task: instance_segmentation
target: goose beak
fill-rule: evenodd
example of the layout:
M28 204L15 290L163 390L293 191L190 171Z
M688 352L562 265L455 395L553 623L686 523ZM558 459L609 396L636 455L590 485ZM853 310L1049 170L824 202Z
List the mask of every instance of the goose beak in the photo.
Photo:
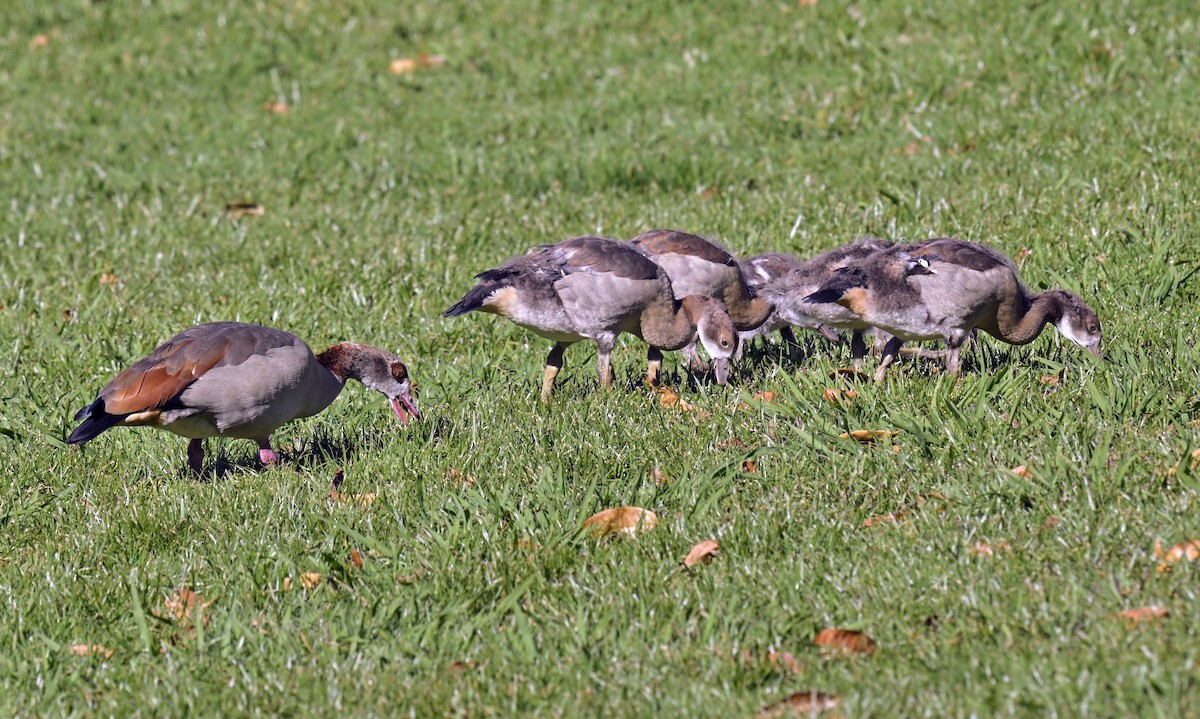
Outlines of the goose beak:
M403 424L407 425L413 420L420 420L420 415L412 399L408 394L405 394L390 398L390 403L394 412Z
M1096 340L1095 342L1084 346L1085 349L1091 354L1098 359L1103 359L1103 355L1101 343L1101 340Z
M718 385L725 385L727 381L729 361L727 358L716 358L712 360L712 366Z
M832 342L838 342L839 339L836 333L830 328L823 324L818 326L817 330L823 337Z

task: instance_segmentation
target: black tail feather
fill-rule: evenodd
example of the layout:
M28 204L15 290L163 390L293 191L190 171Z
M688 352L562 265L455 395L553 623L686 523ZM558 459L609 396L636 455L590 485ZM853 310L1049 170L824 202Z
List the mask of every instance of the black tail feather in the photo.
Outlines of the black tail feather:
M89 441L108 429L121 423L128 415L113 415L105 412L103 406L103 400L97 399L96 401L80 410L74 418L85 420L67 437L67 443L73 445L82 444Z
M490 270L477 276L480 281L457 303L442 313L443 317L455 317L479 309L493 293L502 288L504 284L499 277L493 276L498 270Z
M844 294L847 288L843 287L824 287L805 297L804 302L817 304L830 303L836 303Z
M867 286L867 276L859 267L845 267L837 270L823 283L819 289L804 298L805 302L814 304L835 303L841 299L849 289Z

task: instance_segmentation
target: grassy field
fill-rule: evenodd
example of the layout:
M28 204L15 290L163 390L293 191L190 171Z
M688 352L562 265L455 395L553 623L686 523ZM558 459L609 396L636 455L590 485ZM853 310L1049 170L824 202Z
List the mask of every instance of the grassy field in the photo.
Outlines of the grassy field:
M8 0L0 45L0 458L0 715L746 716L798 690L840 695L842 716L1200 716L1198 565L1160 571L1151 547L1200 537L1200 354L1199 209L1200 24L1188 3L991 1L688 3L53 2ZM957 383L912 362L840 405L821 400L848 353L808 337L809 357L790 363L771 344L749 355L729 388L690 384L674 358L666 377L693 408L667 407L638 383L645 348L627 338L616 352L617 390L599 390L592 347L572 347L553 403L537 401L547 342L493 316L440 317L481 271L534 244L594 233L622 239L664 225L717 237L742 255L775 249L810 255L868 233L895 238L968 237L1020 257L1028 285L1078 290L1104 320L1106 359L1099 363L1052 331L1021 349L985 339ZM284 466L260 471L252 442L209 442L217 472L202 482L185 474L184 439L148 430L115 429L79 450L63 444L75 413L118 371L188 325L223 318L281 326L320 348L347 338L399 350L419 385L424 422L401 428L379 396L353 384L327 412L279 431ZM635 539L597 542L579 529L591 513L623 504L655 509L661 524ZM824 627L861 629L878 642L873 656L825 657L811 640ZM893 444L860 445L837 436L848 429L900 429ZM718 539L720 557L686 571L679 562L695 542ZM1169 610L1161 621L1128 626L1117 613L1146 605ZM341 466L345 493L378 495L371 503L330 502L330 481ZM232 202L261 203L262 216L226 212ZM389 72L399 58L424 58L412 72Z

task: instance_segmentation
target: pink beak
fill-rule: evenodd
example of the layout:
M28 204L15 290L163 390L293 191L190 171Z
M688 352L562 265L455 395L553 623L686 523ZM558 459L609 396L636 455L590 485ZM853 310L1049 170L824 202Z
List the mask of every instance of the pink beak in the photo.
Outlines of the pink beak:
M405 396L392 397L390 403L394 412L403 424L408 425L413 419L420 420L420 415L415 405L409 397Z

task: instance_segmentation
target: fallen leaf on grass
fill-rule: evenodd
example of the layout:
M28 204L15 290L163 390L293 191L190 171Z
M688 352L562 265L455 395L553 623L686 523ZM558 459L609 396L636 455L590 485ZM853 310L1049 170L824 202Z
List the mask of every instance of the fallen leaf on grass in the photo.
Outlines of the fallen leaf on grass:
M1200 468L1200 448L1193 450L1190 454L1191 461L1190 462L1190 468L1195 469Z
M757 711L755 715L756 719L773 719L791 716L812 715L817 715L823 712L835 709L840 703L840 696L814 691L804 691L795 693L778 702L764 706Z
M813 642L828 652L842 654L861 654L870 655L874 653L876 644L874 640L863 632L836 628L826 628L819 632L814 638Z
M849 432L843 432L838 436L844 439L853 439L862 443L872 443L879 439L887 440L896 436L901 432L898 430L881 430L853 430Z
M864 520L863 527L869 527L881 525L887 523L896 523L904 516L905 512L901 511L896 513L890 513L883 515L874 516Z
M744 460L742 463L742 470L748 473L752 474L756 473L757 467L755 460Z
M688 568L698 563L706 563L719 553L719 544L714 540L704 540L693 546L683 561L683 565Z
M364 561L361 553L357 550L351 550L349 557L350 564L357 569L362 569L364 566Z
M315 590L321 583L324 578L323 574L316 572L304 572L299 575L301 584L308 590Z
M420 68L425 68L438 67L444 65L446 61L445 57L441 55L430 55L422 53L415 58L398 58L391 61L389 65L389 72L394 75L401 75L414 72Z
M278 101L269 101L264 103L264 108L268 113L283 115L290 113L291 107L286 102Z
M836 379L841 378L846 380L861 381L866 382L872 378L864 372L850 368L839 368L828 372L828 376L832 379Z
M779 652L771 651L768 656L768 662L790 673L800 673L803 669L802 664L789 652Z
M1152 605L1143 607L1127 609L1120 611L1118 615L1130 628L1139 624L1152 622L1169 616L1169 610L1161 606Z
M469 660L457 660L448 665L448 669L453 673L458 674L468 670L472 670L477 666L475 661Z
M32 50L38 49L47 46L50 42L50 37L45 34L39 34L30 39L29 48Z
M1057 515L1050 515L1045 521L1044 525L1048 528L1054 528L1058 526L1062 522L1061 518Z
M231 202L226 205L226 212L230 217L235 219L247 216L261 216L265 214L265 209L261 204L252 202Z
M663 386L654 387L654 390L659 396L660 405L665 408L676 407L681 411L686 412L693 410L693 406L681 399L680 395L676 391L669 387Z
M1012 468L1011 472L1015 475L1027 479L1032 479L1034 475L1033 471L1024 465L1019 465L1016 467Z
M470 486L474 486L475 482L473 475L467 474L451 466L447 472L447 477L455 484Z
M990 544L982 541L976 541L970 551L971 556L980 557L990 557L994 556L998 553L1003 553L1009 551L1010 545L1006 542L1001 541L994 544Z
M1060 381L1062 376L1062 372L1058 373L1058 374L1042 376L1039 381L1043 384L1052 386L1057 385Z
M332 481L331 489L329 495L330 500L338 502L355 504L364 508L375 502L379 496L375 493L345 493L340 491L340 487L344 480L344 472L340 467L335 470L335 475Z
M212 604L212 600L205 601L198 593L188 588L183 588L178 590L166 599L163 606L164 611L160 616L173 622L189 632L193 631L198 617L201 625L207 627L210 622L210 618L205 612L208 606Z
M823 400L836 404L842 401L850 401L857 398L858 393L852 390L842 390L834 388L826 388L823 393Z
M588 529L593 535L602 536L621 533L632 535L639 531L644 532L654 528L658 522L657 516L653 511L633 506L622 506L598 512L583 522L583 528Z
M1156 539L1153 548L1154 556L1160 561L1157 569L1160 573L1170 571L1172 565L1181 561L1194 561L1200 557L1200 540L1189 540L1176 544L1168 550L1163 550L1161 539Z
M100 274L99 279L99 283L102 285L113 285L119 283L119 277L114 274L105 272Z
M99 644L75 644L68 649L71 653L82 657L92 655L96 655L108 659L113 656L114 650L105 647Z
M653 480L656 486L664 486L669 483L669 480L665 473L658 467L655 467L650 470L649 476L651 480Z

